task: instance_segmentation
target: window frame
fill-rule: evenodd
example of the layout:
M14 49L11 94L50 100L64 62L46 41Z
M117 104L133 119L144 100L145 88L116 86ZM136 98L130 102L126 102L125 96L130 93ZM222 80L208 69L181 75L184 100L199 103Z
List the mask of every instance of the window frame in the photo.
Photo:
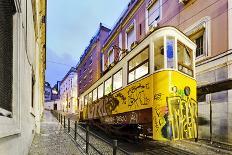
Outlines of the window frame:
M12 16L13 20L13 38L13 51L12 49L13 55L12 74L13 74L12 85L12 109L11 114L12 112L12 118L6 117L0 117L0 138L1 138L18 134L22 133L21 132L20 108L21 109L20 91L23 87L21 80L23 73L19 71L23 69L22 65L20 65L20 62L23 61L21 57L21 52L20 48L21 48L20 44L21 44L20 40L22 39L23 35L21 27L20 12L19 8L20 8L19 3L12 2L15 8L15 12Z
M123 87L123 68L120 68L119 70L115 72L112 76L112 92L116 92L117 91ZM114 90L114 77L117 73L121 72L119 71L122 71L122 86L121 87Z
M142 78L150 74L150 46L149 44L143 48L140 52L135 55L127 61L127 84L130 84L141 79ZM148 73L142 76L137 79L133 79L135 80L129 82L129 73L135 70L145 64L148 63ZM145 50L148 49L148 59L144 61L135 67L130 70L129 69L129 62L144 51Z

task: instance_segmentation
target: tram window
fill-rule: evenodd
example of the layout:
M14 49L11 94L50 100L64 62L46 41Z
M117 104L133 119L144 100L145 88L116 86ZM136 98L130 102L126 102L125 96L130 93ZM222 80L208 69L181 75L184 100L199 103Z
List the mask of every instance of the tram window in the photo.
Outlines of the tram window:
M84 105L87 105L88 101L88 96L87 94L84 98Z
M93 101L97 100L97 88L93 90Z
M164 67L164 38L162 37L158 38L157 38L154 43L155 44L154 47L154 68L155 72L157 70L163 69Z
M113 77L113 91L118 89L122 87L122 77L123 79L122 74L122 68L121 70L114 74Z
M92 102L92 92L90 92L88 96L89 96L88 99L88 104L91 104Z
M98 98L101 99L99 98L103 97L103 83L99 86L98 87Z
M104 84L104 95L107 95L112 92L112 81L111 77L105 81Z
M193 54L192 50L185 45L179 41L178 40L178 45L177 49L178 53L178 70L191 76L193 76L193 59L192 54Z
M129 61L129 68L128 66L129 70L129 83L147 74L148 74L149 70L149 47L146 48L136 56Z
M166 45L167 53L167 68L174 68L175 64L174 66L175 63L174 62L174 52L175 42L175 38L173 37L169 37L171 36L167 37Z

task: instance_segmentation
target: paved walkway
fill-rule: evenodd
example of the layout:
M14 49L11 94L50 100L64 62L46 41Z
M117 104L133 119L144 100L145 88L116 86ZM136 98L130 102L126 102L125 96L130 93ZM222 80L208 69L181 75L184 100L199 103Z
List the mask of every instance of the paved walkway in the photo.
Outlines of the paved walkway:
M83 154L81 152L72 141L70 137L65 133L62 127L51 113L52 112L44 110L44 115L41 124L41 133L35 135L34 139L29 152L29 155L79 155Z

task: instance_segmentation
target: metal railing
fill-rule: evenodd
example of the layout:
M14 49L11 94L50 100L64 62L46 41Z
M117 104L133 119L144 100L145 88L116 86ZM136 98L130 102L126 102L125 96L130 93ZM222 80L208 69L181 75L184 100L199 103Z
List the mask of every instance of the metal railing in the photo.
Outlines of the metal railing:
M85 143L85 149L82 148L83 152L84 150L86 154L89 154L90 147L99 154L102 155L104 154L92 144L89 139L90 135L99 140L107 144L111 147L112 147L112 154L115 155L116 155L118 151L119 151L127 155L131 154L118 146L118 141L116 140L112 140L112 142L110 142L106 140L100 136L90 131L89 126L90 125L86 124L86 128L78 124L77 120L73 120L74 122L74 128L71 127L71 121L69 116L65 116L65 114L57 112L58 111L52 111L53 114L61 124L72 139L79 145L81 145L77 143L78 137L82 139ZM77 132L77 128L81 129L84 133L85 131L85 137L84 137L79 133ZM71 134L71 131L74 132L74 135Z

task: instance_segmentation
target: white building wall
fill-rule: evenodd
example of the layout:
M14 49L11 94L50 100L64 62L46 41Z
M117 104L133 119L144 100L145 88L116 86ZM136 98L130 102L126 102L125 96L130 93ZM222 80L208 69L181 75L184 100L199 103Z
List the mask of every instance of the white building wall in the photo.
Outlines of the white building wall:
M60 97L62 109L63 111L71 113L75 113L77 108L77 73L75 72L71 72L62 82L60 88ZM69 101L70 103L70 107L66 108ZM67 100L67 98L68 99L68 103ZM68 95L68 98L67 97Z
M27 25L28 31L27 45L25 42L26 30L26 0L21 0L21 2L18 0L14 0L17 4L16 8L17 10L15 17L14 24L15 30L14 35L15 39L14 48L14 63L13 76L14 80L13 87L14 92L13 97L13 118L6 118L0 117L0 155L27 155L29 151L35 132L40 132L40 119L42 108L41 110L42 102L40 93L39 76L39 63L41 63L39 57L40 50L35 42L35 38L32 7L31 0L27 0L28 11L28 27ZM31 90L32 68L34 69L35 77L36 82L34 88L34 107L31 106L32 101ZM28 48L26 52L26 44ZM21 12L17 9L20 8Z

